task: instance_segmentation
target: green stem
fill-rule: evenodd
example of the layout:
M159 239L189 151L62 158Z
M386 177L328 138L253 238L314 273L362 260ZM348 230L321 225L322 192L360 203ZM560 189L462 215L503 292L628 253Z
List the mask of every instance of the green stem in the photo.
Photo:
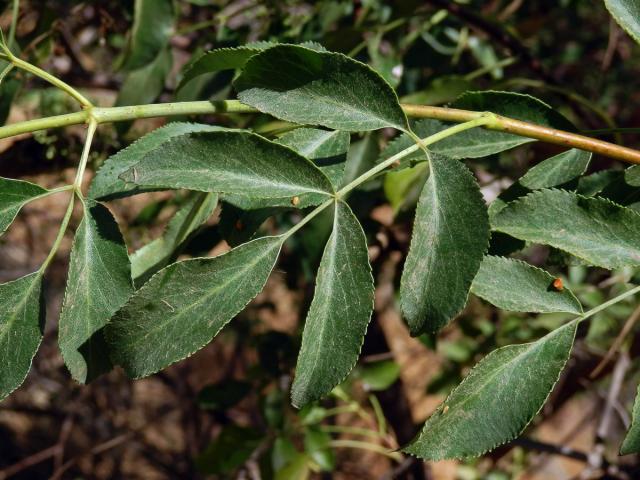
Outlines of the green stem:
M17 26L17 22L19 14L19 0L13 0L12 9L12 17L9 34L8 43L8 47L11 49L15 41L15 37Z
M236 100L211 102L203 101L156 104L106 108L94 108L79 112L17 123L0 127L0 139L24 133L53 128L86 123L93 114L98 124L121 121L127 121L144 118L180 115L248 113L257 113L256 109L245 105ZM484 128L513 134L571 148L576 148L631 163L640 164L640 151L628 148L598 139L530 123L494 114L494 120L488 124ZM421 105L403 104L402 108L409 117L418 118L430 118L448 122L465 122L487 115L482 112Z
M226 100L222 101L201 101L181 102L157 104L104 108L93 108L91 114L99 124L122 121L127 121L144 118L149 118L165 116L209 114L240 113L256 113L256 109L243 104L237 100Z
M84 198L81 191L81 186L88 159L93 137L97 127L97 123L94 119L90 119L89 126L75 180L73 185L69 185L47 192L47 196L60 191L73 190L65 215L63 219L56 239L46 259L41 266L39 271L42 273L46 270L58 251L68 227L73 211L76 195L84 206Z
M7 52L10 60L15 66L28 72L50 83L68 94L79 102L83 107L88 108L92 106L92 103L77 90L58 78L39 68L15 56L11 53Z
M386 456L398 462L402 461L403 457L400 453L391 451L376 444L353 440L333 440L329 442L329 446L336 448L352 448L370 451Z
M394 155L358 177L338 191L336 196L341 197L369 179L375 175L398 162L403 158L421 148L425 148L430 145L463 131L481 126L485 126L496 120L492 114L488 114L480 113L478 117L474 119L446 129L423 139L420 139L411 132L407 133L416 139L416 144Z
M479 77L491 72L497 68L501 68L509 66L515 63L517 59L513 57L509 57L488 65L480 68L464 76L464 80L471 81Z
M336 202L336 198L331 198L318 206L308 214L298 223L291 228L283 234L284 239L286 240L299 230L310 221L319 214L326 208Z
M86 168L87 163L91 146L93 139L97 126L97 122L92 118L89 123L87 134L84 145L83 150L80 161L77 171L76 176L74 183L74 189L80 198L82 198L82 194L81 190L82 182Z
M75 193L71 195L67 210L63 219L59 230L57 236L51 249L47 257L41 266L39 271L42 275L48 267L51 262L54 258L59 249L65 234L70 221L73 210L75 197Z
M15 66L11 63L9 63L2 71L0 74L0 83L1 85L6 76L14 67Z
M335 407L331 409L327 409L325 413L323 418L329 418L329 417L346 413L356 413L359 407L355 403L344 406Z
M333 425L321 425L320 428L322 430L329 433L341 433L357 435L369 437L374 438L384 438L384 436L378 432L364 428L356 427L352 427Z
M577 321L581 322L596 314L605 309L623 300L640 292L640 286L637 286L619 295L608 301L603 303L592 309L586 312L582 315L576 318Z
M290 237L326 208L331 205L357 187L384 170L420 148L424 150L427 157L429 153L426 149L427 146L459 133L466 130L490 124L495 120L495 115L488 113L481 113L478 117L467 122L456 125L425 138L421 139L411 132L406 132L415 139L416 144L405 149L374 167L361 175L336 192L335 197L328 200L318 206L306 216L297 224L283 234L285 240Z
M39 119L35 119L3 126L0 127L0 139L37 131L86 123L88 116L87 110L73 113L48 117Z

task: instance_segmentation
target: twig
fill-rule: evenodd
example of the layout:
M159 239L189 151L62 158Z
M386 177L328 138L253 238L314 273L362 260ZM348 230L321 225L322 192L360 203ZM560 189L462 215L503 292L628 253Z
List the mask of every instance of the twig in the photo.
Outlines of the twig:
M569 447L551 444L526 438L517 438L510 443L513 445L522 447L526 449L559 455L584 462L588 462L588 455L581 451L575 450Z
M406 474L418 463L421 462L418 458L410 456L405 458L400 464L396 466L392 469L381 476L379 480L394 480L402 478Z
M603 58L601 69L604 73L610 68L615 52L617 48L618 42L620 35L620 30L612 16L609 23L609 37L608 42L607 49Z
M602 417L597 430L597 435L600 439L604 439L608 437L610 431L614 408L616 402L619 396L626 373L630 366L631 362L629 356L625 351L619 357L614 369Z
M603 411L596 433L596 444L592 451L588 456L587 466L581 473L579 478L586 479L593 477L594 473L602 469L607 462L604 458L605 446L605 439L608 438L610 432L614 410L624 379L626 373L631 363L628 354L625 352L620 355L614 369L611 381Z
M21 472L30 467L45 461L54 456L61 450L61 444L56 444L32 455L0 471L0 480L5 480Z
M72 430L74 423L74 418L73 414L69 414L65 419L60 430L60 432L58 440L58 444L60 447L58 451L54 457L54 471L60 468L63 464L64 458L64 454L66 443Z
M590 378L593 379L597 377L611 360L622 344L625 338L640 318L640 306L638 306L629 317L621 330L602 360L590 374Z
M88 455L97 455L109 450L125 442L134 436L136 432L133 431L122 434L102 443L83 453L71 459L65 463L58 469L54 473L49 480L59 480L66 471L74 465L82 458Z

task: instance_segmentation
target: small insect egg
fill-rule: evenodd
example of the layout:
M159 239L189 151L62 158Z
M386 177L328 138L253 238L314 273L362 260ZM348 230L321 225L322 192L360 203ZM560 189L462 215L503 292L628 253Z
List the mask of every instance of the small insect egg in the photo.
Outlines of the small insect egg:
M291 204L294 206L297 206L300 202L300 200L298 196L293 196L291 200Z
M556 278L555 280L554 278L553 284L552 284L555 290L560 291L562 291L564 287L563 284L563 282L561 278Z
M443 409L442 413L445 414L449 411L449 406L447 405L445 405Z

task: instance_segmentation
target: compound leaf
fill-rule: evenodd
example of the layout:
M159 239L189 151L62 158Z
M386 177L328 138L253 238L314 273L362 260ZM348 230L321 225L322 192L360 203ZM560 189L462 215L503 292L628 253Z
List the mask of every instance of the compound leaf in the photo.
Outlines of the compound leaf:
M373 308L374 284L369 263L366 238L360 224L346 203L340 201L335 204L333 231L326 245L318 271L315 294L306 321L292 389L292 402L294 406L301 407L328 394L334 387L344 380L357 362Z
M283 237L265 237L244 244L218 257L192 259L175 263L163 269L142 286L114 316L104 329L113 364L122 366L130 377L139 378L152 374L192 354L210 342L224 326L246 306L262 289L276 261L283 241Z
M174 137L194 132L213 131L219 130L219 127L201 124L174 122L153 131L142 137L124 149L109 157L97 172L92 182L89 192L89 198L107 200L133 195L144 192L145 190L125 183L119 176L128 170L146 155Z
M343 177L347 151L349 150L350 136L347 132L336 130L326 130L311 128L299 128L287 133L276 140L275 142L288 146L303 156L313 161L327 176L331 181L335 189L339 188Z
M632 210L602 198L588 198L568 191L553 189L547 189L534 192L514 202L510 203L492 218L492 227L496 230L520 239L552 246L570 253L588 263L610 269L631 265L640 265L640 215Z
M408 130L407 119L392 88L381 76L366 65L341 54L313 50L301 46L279 45L264 51L250 58L241 74L234 83L242 102L281 119L301 124L320 125L338 130L351 131L363 131L391 127L403 130Z
M511 345L495 350L478 363L446 400L426 422L421 432L403 451L431 461L478 456L518 436L530 422L541 408L555 385L571 351L578 322L572 321L534 342L520 345Z
M540 313L559 312L582 314L581 304L569 289L565 287L560 290L553 287L554 277L547 272L519 260L495 256L485 256L472 285L471 292L501 309L520 312L536 312Z
M101 330L114 313L124 304L133 291L129 259L126 246L115 220L107 208L92 201L87 201L83 218L77 230L71 254L66 291L59 323L59 346L66 365L74 379L81 383L86 383L112 369L103 335Z
M163 235L135 252L131 257L131 274L136 285L140 285L159 270L167 265L175 255L177 251L189 238L195 230L199 227L213 214L218 202L218 195L211 193L203 193L199 192L194 195L180 208L169 222Z
M607 8L616 21L636 42L640 43L640 0L605 0L605 4Z
M39 271L11 282L0 285L0 400L5 398L23 383L31 367L32 361L37 351L42 339L45 316L45 307L42 295L42 276Z
M25 181L9 179L0 177L0 235L3 234L16 217L22 207L29 202L47 194L47 190L35 184Z
M640 387L639 385L632 413L632 422L630 427L620 449L620 454L624 455L636 453L640 453Z
M160 188L184 188L198 191L228 193L249 197L270 198L288 197L290 202L293 197L304 194L319 194L323 197L334 192L329 180L313 163L287 147L280 145L248 131L232 130L221 130L187 134L172 138L158 148L144 155L141 160L120 176L123 180L143 187Z
M134 20L126 59L123 66L126 70L134 70L145 66L152 62L165 47L168 43L173 30L173 26L175 19L174 9L172 0L136 0L134 7Z
M431 173L418 202L411 243L401 280L400 293L402 311L412 335L436 331L448 323L465 305L472 282L479 268L489 240L489 225L486 206L474 177L466 166L456 160L431 154Z

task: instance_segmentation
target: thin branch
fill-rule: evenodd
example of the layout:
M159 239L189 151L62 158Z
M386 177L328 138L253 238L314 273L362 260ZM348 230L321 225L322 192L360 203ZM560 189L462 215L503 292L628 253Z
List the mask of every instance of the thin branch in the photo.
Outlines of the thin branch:
M87 123L92 116L98 124L147 118L181 115L244 113L257 113L256 109L243 104L236 100L203 101L140 105L124 107L91 108L84 111L22 122L0 127L0 139L34 131ZM493 115L493 121L483 127L493 130L506 132L525 137L536 139L544 142L588 151L629 163L640 164L640 151L582 135L559 130L498 115ZM441 107L407 104L403 104L402 108L409 117L418 118L429 118L458 123L475 120L487 113Z
M544 142L588 151L634 164L640 164L640 151L617 145L582 135L534 124L498 115L494 121L483 128L501 131L539 140ZM434 118L446 121L463 122L479 116L479 112L439 107L412 105L403 105L403 109L409 117L426 118Z
M596 433L596 443L589 455L587 465L578 478L583 479L593 478L594 474L604 468L606 464L606 460L604 456L605 450L605 441L609 436L611 428L613 416L625 375L631 363L628 355L624 352L616 363L607 395L604 407Z
M587 454L581 451L575 450L569 447L551 444L526 438L519 438L512 441L511 444L515 446L519 446L526 449L531 450L559 455L581 461L587 463L589 458Z
M56 444L32 455L0 471L0 480L5 480L33 466L43 462L55 456L62 448L60 444Z
M611 360L622 344L625 338L640 318L640 306L638 306L629 317L621 330L602 360L590 374L590 379L596 378Z
M608 437L610 432L614 409L614 407L618 399L626 373L631 365L631 361L627 353L622 353L619 358L614 369L606 400L605 407L597 431L597 435L600 440L602 440Z
M9 34L8 41L8 45L10 49L15 41L15 36L17 27L17 23L19 15L19 0L13 0L12 7L12 16Z

